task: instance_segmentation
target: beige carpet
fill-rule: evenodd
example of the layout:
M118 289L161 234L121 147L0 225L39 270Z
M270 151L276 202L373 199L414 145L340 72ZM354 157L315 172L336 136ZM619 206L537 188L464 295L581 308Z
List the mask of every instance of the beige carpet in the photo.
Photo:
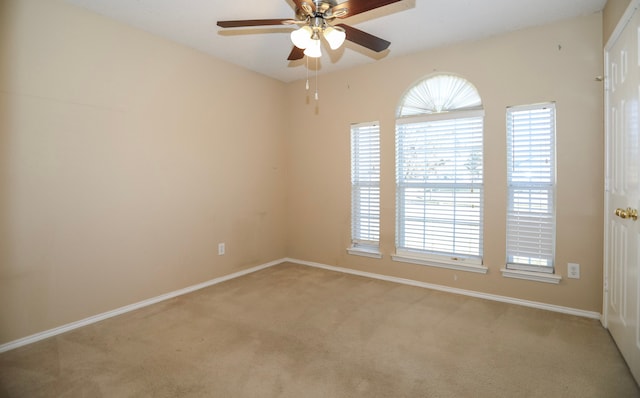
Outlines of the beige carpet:
M609 335L597 321L450 294L290 264L284 264L2 354L0 354L0 397L518 397L618 397L640 397L639 391Z

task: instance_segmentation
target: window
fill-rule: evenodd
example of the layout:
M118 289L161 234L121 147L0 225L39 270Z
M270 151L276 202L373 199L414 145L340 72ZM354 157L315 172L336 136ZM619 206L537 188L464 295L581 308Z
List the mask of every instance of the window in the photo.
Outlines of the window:
M379 247L380 223L380 134L378 122L351 125L351 147L352 227L352 245L347 251L351 254L380 258Z
M394 260L486 273L487 269L482 266L483 236L483 113L481 100L475 88L467 80L451 75L437 75L419 83L409 90L400 103L396 128L396 252Z
M507 220L507 269L550 273L554 272L555 226L555 212L554 202L556 185L555 132L555 104L547 103L538 105L511 107L507 109L507 167L508 197Z

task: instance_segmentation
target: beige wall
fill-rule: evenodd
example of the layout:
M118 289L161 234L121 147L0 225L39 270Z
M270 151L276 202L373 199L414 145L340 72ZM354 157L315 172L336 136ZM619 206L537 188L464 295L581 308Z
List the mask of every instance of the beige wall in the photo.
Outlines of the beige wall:
M55 0L0 0L0 344L285 256L454 287L594 311L602 310L602 84L594 80L602 73L602 14L594 15L474 42L379 62L361 68L320 76L320 100L317 104L305 93L303 81L286 85ZM394 113L399 98L413 83L436 70L460 74L477 86L486 110L485 262L490 273L481 275L392 262L389 255L394 251ZM559 286L503 278L506 190L504 109L509 105L557 100L558 114L558 271L565 277L567 261L582 264L582 280L563 280ZM349 124L374 120L382 122L382 261L346 255L350 237ZM227 243L227 255L217 256L217 242Z
M287 89L292 128L288 133L288 168L290 172L288 188L288 253L289 257L465 289L599 312L602 304L603 176L603 85L595 79L602 74L602 14L596 14L546 26L529 29L488 39L377 62L371 65L320 77L320 102L307 101L303 82L294 83ZM485 192L484 262L490 271L485 275L393 262L395 221L394 138L395 109L403 93L417 81L434 72L449 72L463 76L476 86L483 100L485 112ZM505 107L512 105L544 102L557 101L558 192L557 197L557 272L564 277L559 285L503 278L499 270L504 266L506 189ZM376 120L381 122L382 191L381 260L348 255L345 250L350 244L350 177L349 124ZM581 263L582 279L566 279L567 262Z
M0 344L35 333L285 256L285 228L284 84L239 68L56 0L0 0ZM217 242L226 242L226 256L217 256Z
M608 0L605 7L603 11L603 43L605 44L610 37L617 25L617 24L631 2L631 0Z

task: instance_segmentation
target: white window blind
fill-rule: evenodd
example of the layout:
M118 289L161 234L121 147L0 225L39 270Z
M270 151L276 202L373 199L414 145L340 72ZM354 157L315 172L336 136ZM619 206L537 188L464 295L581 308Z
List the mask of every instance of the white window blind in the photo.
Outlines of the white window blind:
M555 152L555 104L547 103L538 105L512 107L507 109L507 160L508 196L507 223L507 268L553 273L555 241L555 213L554 209L556 165Z
M483 111L461 111L399 119L396 128L397 230L396 239L397 251L446 257L447 260L474 259L481 263L483 245L482 236L483 214Z
M356 124L351 126L351 159L352 213L352 247L377 248L379 244L380 226L380 138L379 123L372 123Z
M458 76L450 75L436 75L420 82L411 88L404 96L397 110L397 116L402 117L441 113L447 111L455 111L475 109L482 109L482 104L481 99L475 87L466 80Z

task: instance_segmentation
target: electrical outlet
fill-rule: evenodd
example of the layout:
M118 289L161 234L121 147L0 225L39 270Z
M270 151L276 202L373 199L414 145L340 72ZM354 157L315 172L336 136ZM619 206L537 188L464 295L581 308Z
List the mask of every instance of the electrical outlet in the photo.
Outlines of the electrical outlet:
M580 264L574 263L568 263L568 278L576 279L580 279Z
M219 243L218 246L218 255L224 255L225 253L225 243Z

